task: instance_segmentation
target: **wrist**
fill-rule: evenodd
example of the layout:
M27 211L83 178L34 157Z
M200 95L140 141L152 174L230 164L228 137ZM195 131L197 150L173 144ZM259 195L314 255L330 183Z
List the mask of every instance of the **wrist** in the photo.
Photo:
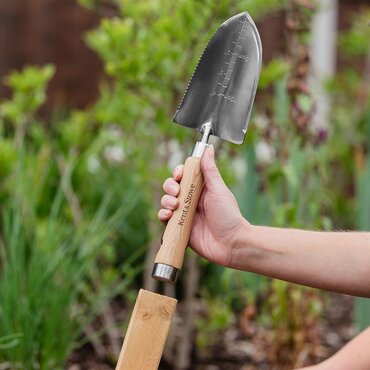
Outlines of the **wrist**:
M284 252L276 250L272 247L270 238L271 236L271 228L260 226L251 225L246 219L245 221L236 238L235 237L236 242L234 246L230 260L230 267L237 269L268 275L272 272L276 258Z
M247 259L246 253L250 244L250 240L253 239L252 234L254 234L256 226L249 223L246 219L242 217L239 227L235 230L233 240L231 246L232 246L230 254L230 258L227 267L238 269L245 269L246 261L246 257Z

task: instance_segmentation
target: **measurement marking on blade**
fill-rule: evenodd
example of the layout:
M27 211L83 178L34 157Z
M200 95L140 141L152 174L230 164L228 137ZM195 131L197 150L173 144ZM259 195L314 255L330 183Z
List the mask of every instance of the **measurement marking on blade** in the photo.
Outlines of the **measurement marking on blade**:
M223 87L228 85L228 81L226 79L227 76L229 81L232 74L234 65L236 62L237 57L238 59L239 53L237 52L237 48L241 48L241 46L239 43L241 39L241 33L247 21L247 17L242 21L238 21L243 24L242 25L240 31L239 31L237 40L232 42L235 46L233 51L228 50L226 54L231 54L231 58L229 64L228 63L229 66L226 72L226 74L222 82L222 89Z
M209 95L214 96L221 97L231 103L235 103L236 101L235 97L225 94L227 88L230 82L232 74L234 70L234 66L238 61L249 62L249 56L239 53L242 49L241 41L246 39L242 35L243 31L248 31L245 27L247 23L247 17L245 17L243 21L237 21L242 24L238 32L236 29L232 32L238 37L231 42L234 44L233 50L228 50L224 53L226 56L230 56L230 61L223 62L228 66L226 72L222 70L216 74L224 78L217 83L220 87L218 92L214 91Z

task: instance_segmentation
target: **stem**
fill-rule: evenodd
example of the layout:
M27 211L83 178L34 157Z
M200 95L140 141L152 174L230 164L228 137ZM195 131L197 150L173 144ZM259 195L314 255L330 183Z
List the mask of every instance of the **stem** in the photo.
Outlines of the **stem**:
M195 298L199 283L199 278L200 274L197 255L193 253L186 259L187 271L185 279L185 299L184 303L185 309L184 308L185 314L182 332L180 335L176 370L189 369L191 362L191 354L195 325L196 310L195 303Z

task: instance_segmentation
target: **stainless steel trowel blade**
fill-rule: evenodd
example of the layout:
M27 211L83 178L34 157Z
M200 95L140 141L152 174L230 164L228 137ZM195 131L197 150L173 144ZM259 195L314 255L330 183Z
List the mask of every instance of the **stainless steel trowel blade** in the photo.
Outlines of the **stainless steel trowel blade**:
M174 118L174 122L189 127L200 130L206 122L212 122L212 134L228 141L239 144L243 143L258 83L262 59L262 50L260 38L256 27L248 12L243 12L222 23L209 42L202 55Z

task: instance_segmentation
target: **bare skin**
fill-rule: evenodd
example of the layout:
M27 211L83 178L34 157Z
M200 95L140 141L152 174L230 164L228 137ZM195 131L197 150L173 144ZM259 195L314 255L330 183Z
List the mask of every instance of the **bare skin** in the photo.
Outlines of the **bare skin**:
M368 370L370 367L370 358L368 350L370 341L370 328L368 328L347 344L339 351L334 355L320 364L313 366L304 368L304 370Z
M212 262L229 267L253 272L303 285L359 296L370 297L370 232L323 232L255 226L242 217L235 198L222 179L214 160L214 151L212 146L202 157L201 164L205 182L205 187L198 207L189 241L189 246L200 255ZM370 357L365 350L366 358L359 362L359 356L350 355L356 348L360 351L365 342L370 343L370 331L367 330L336 355L321 364L305 369L320 370L338 370L350 368L339 364L350 358L352 370L361 370L370 369ZM162 209L158 211L158 218L163 222L167 222L178 205L179 183L182 177L183 166L177 166L172 176L164 182L163 187L166 193L161 200Z

